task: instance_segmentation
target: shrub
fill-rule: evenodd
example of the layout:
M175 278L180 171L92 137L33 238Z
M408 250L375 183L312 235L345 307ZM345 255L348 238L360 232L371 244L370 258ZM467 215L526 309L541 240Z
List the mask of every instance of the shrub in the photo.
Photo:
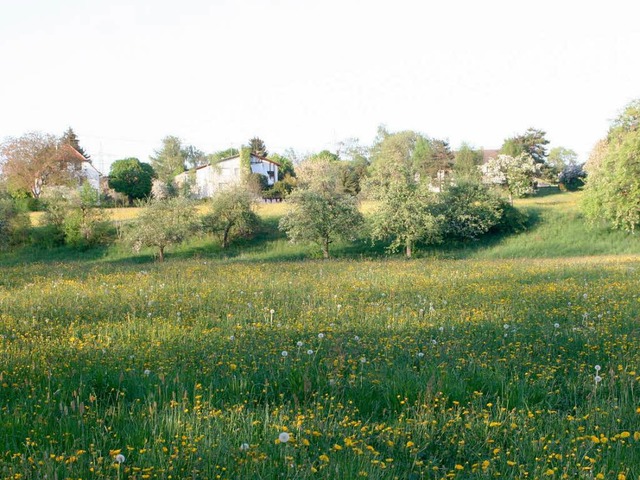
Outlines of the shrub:
M3 249L24 243L28 240L30 224L29 218L26 212L20 209L12 199L8 198L0 198L0 249Z
M466 240L475 239L485 234L495 227L500 223L507 204L486 186L476 182L463 182L448 186L441 196L438 208L438 212L444 217L442 228L445 237L460 240Z

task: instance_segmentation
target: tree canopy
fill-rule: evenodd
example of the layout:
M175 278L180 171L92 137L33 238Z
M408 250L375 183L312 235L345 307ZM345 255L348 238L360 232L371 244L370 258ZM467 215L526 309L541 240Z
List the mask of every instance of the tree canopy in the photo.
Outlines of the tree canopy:
M546 145L550 143L546 138L546 132L532 128L528 128L524 134L517 135L506 139L502 145L500 153L515 158L523 154L528 154L536 164L545 164L547 156Z
M80 179L81 175L81 164L87 159L66 144L60 142L55 136L38 132L30 132L20 137L7 139L0 147L0 161L3 165L3 172L11 189L27 192L35 198L39 198L45 185L64 185Z
M263 140L258 137L254 137L249 140L249 144L250 152L261 157L267 157L268 153L266 146Z
M151 193L155 173L151 165L141 162L136 158L128 158L113 162L111 166L108 183L110 188L127 196L130 204L136 199L148 198Z
M607 137L596 145L587 165L589 175L586 180L583 209L587 218L593 223L604 220L610 223L613 228L633 233L640 227L640 147L640 100L635 100L626 106L620 114L611 124Z
M280 221L279 226L287 235L292 242L311 242L320 246L324 259L330 257L330 246L337 238L352 239L364 220L358 209L358 205L354 196L344 192L340 180L340 163L325 157L305 162L298 169L299 187L287 198L291 208Z
M181 173L185 170L185 163L187 159L187 153L184 149L180 138L175 136L167 136L162 139L162 147L154 152L154 155L150 157L151 165L156 173L158 179L165 183L171 183L175 176Z

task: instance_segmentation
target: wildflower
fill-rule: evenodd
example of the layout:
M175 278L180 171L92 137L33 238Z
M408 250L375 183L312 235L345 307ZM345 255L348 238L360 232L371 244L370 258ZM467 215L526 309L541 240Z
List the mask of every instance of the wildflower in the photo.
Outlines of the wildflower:
M356 342L360 341L360 338L357 334L356 336L355 334L354 339Z
M602 379L602 377L598 375L596 375L595 378L595 383L598 384Z
M234 341L235 340L235 336L233 335L232 334L229 338L230 341Z
M325 335L323 334L325 333L319 333L318 336L319 339L323 339Z
M120 454L117 454L114 459L116 463L120 464L124 463L126 459L125 459L124 455Z
M505 323L503 326L504 329L506 330L510 328L509 324Z
M310 350L307 350L307 354L309 355L313 355L314 351L312 349L308 349Z
M422 352L418 352L417 356L420 358L424 357L424 353Z
M145 369L143 373L144 373L145 376L149 376L151 373L152 372L148 369Z
M240 450L243 451L247 451L250 447L248 443L242 443L240 446Z
M594 367L597 373L598 372L601 370L601 366L599 365L595 365L595 367Z
M555 322L557 323L554 323L554 328L556 328L556 329L560 327L559 323Z
M367 362L365 361L367 361L365 357L361 357L360 360L360 362L363 364Z
M280 432L278 439L280 443L287 443L290 439L290 434L287 432L282 432L281 434Z
M284 349L281 353L282 357L286 357L288 356L288 352L285 350Z
M303 343L302 341L299 341L296 343L297 347L302 347Z

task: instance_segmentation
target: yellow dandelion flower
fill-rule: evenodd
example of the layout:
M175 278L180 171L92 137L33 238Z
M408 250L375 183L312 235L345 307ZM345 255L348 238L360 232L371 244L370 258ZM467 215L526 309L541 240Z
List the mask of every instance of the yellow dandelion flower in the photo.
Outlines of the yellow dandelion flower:
M464 467L462 465L458 464L456 464L455 467L456 470L464 470Z

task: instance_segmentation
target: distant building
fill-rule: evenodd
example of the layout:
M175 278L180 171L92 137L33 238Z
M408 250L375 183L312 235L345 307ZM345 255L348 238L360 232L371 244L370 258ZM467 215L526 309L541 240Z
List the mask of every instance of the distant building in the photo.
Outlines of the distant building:
M239 183L242 179L240 153L212 164L210 163L182 173L175 177L175 181L178 186L190 185L193 196L197 198L209 198L213 196L215 192L228 186ZM265 176L269 186L271 186L277 181L278 175L279 164L267 158L251 153L250 160L251 172Z

